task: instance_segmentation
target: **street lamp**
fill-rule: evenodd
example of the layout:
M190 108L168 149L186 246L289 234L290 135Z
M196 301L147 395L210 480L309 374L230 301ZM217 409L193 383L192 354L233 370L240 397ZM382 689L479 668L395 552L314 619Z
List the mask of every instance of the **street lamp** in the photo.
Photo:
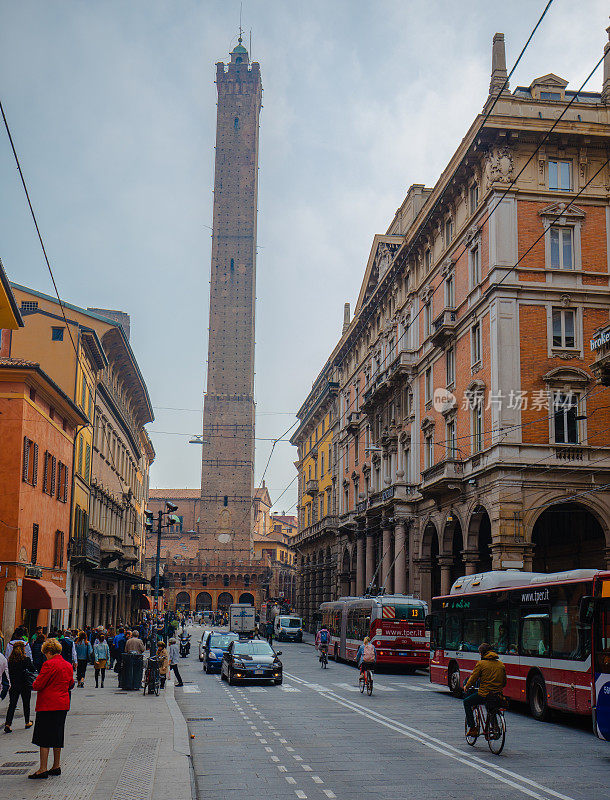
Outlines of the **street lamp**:
M162 529L170 527L176 523L175 513L178 509L178 505L165 501L166 511L159 510L157 516L157 547L156 554L155 575L154 604L157 612L159 612L160 569L161 541L161 535ZM144 513L145 515L145 524L146 530L152 532L154 516L153 512L147 509ZM163 517L167 517L167 522L163 523Z

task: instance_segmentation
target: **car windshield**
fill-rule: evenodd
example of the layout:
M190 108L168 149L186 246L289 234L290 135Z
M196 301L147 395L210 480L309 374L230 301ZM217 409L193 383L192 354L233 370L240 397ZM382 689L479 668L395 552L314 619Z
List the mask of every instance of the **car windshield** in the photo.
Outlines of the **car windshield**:
M288 628L301 628L301 620L298 618L281 617L280 620L280 626Z
M240 642L234 646L233 654L240 655L246 655L250 656L255 655L264 655L269 656L274 655L274 652L269 644L263 641L250 641L246 642Z
M210 647L225 649L227 649L230 642L239 639L235 634L225 633L227 634L212 634L210 638Z

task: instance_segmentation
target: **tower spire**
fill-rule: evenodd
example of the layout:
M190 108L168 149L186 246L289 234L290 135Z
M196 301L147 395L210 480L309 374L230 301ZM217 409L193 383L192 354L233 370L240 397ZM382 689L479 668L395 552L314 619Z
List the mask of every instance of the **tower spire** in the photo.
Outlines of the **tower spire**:
M240 12L239 27L239 31L238 44L242 44L243 39L242 34L243 34L242 23L242 11L243 3L240 3Z

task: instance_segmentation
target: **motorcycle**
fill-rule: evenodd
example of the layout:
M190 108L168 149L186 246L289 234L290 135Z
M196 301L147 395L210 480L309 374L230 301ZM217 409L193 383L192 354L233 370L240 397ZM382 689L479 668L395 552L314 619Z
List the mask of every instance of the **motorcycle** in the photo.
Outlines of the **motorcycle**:
M180 640L180 657L185 658L189 655L190 651L190 639L185 640Z

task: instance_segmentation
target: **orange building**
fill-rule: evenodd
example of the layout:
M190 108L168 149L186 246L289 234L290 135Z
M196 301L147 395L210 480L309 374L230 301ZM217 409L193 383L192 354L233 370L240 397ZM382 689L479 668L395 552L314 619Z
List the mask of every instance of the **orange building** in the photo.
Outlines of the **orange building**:
M17 624L24 622L30 630L37 625L52 626L62 624L61 612L69 607L66 594L67 548L69 531L73 445L78 426L86 424L86 417L36 362L0 357L0 487L0 614L4 635L9 637Z

